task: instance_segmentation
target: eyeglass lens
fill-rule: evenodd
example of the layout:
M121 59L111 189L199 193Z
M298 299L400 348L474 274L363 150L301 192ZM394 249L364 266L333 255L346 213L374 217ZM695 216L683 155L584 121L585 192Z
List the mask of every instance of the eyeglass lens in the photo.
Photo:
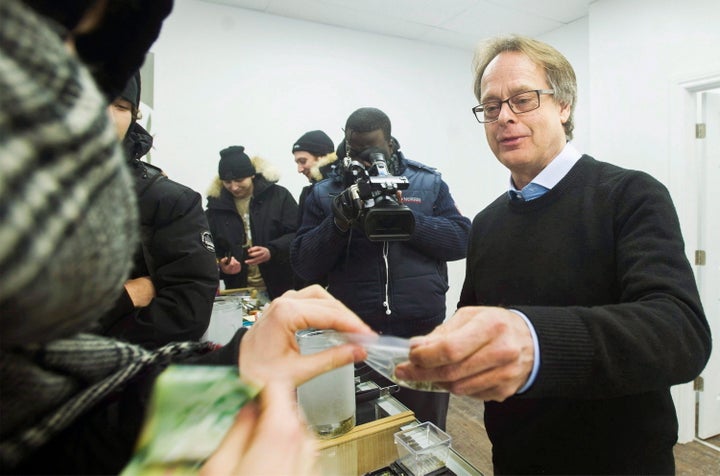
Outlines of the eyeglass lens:
M503 101L489 101L480 105L475 111L478 116L482 113L482 116L477 118L485 121L498 119L503 103L507 103L514 113L523 113L539 108L539 91L530 91L517 94Z

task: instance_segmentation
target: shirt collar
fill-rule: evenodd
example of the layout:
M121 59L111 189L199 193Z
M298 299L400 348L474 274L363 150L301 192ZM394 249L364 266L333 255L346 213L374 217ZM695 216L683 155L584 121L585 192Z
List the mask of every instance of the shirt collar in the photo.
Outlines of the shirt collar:
M546 191L551 189L559 183L581 157L583 155L568 141L562 151L527 185L522 190L518 190L514 185L511 177L509 180L509 193L512 198L518 195L524 196L526 191L531 194L533 199L539 196L536 189L540 187ZM526 200L532 198L525 197Z

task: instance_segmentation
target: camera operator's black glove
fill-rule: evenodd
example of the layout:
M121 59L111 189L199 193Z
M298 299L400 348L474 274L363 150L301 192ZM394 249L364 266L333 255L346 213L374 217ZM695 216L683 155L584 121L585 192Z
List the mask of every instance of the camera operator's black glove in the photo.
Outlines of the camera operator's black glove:
M334 217L334 222L338 229L343 232L347 231L358 217L362 207L362 202L359 198L357 189L357 185L352 185L336 196L332 200L332 209Z

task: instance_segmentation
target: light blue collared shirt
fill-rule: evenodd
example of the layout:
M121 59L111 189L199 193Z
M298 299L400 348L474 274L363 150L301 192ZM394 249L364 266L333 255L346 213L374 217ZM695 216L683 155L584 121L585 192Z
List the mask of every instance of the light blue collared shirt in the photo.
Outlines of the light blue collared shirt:
M568 142L558 156L554 159L528 184L521 190L516 189L511 178L509 180L509 188L508 193L512 199L520 198L526 201L532 200L541 196L556 185L570 170L580 158L583 155Z
M516 189L511 178L508 193L511 199L521 199L527 201L532 200L541 196L558 184L567 174L580 158L583 155L568 142L558 156L554 159L528 184L521 190ZM514 309L509 310L522 317L525 322L528 326L532 336L534 347L534 363L529 377L525 384L518 390L518 394L524 393L533 385L539 371L540 363L540 355L539 342L536 331L529 318L523 313Z

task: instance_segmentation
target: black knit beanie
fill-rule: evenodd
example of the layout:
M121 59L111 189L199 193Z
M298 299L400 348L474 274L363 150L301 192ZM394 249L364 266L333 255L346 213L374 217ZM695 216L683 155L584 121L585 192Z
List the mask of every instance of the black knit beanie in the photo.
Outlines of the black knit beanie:
M75 36L76 49L79 57L90 70L101 91L105 94L108 102L114 101L119 95L131 75L143 65L147 52L158 37L164 20L172 10L174 0L109 0L98 25L94 30ZM68 30L74 29L86 13L96 4L96 0L21 0L40 14L53 20Z
M140 75L137 71L130 79L127 83L124 89L119 96L121 98L130 102L137 110L139 107L141 94L141 90Z
M315 130L303 134L293 145L292 152L304 151L319 157L326 155L334 151L334 144L327 134L320 130Z
M219 176L221 180L238 180L253 176L255 175L256 171L248 155L244 153L244 146L230 146L220 151L220 158L218 169Z

